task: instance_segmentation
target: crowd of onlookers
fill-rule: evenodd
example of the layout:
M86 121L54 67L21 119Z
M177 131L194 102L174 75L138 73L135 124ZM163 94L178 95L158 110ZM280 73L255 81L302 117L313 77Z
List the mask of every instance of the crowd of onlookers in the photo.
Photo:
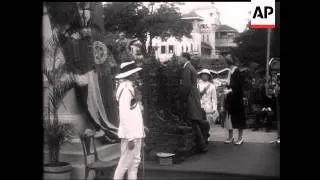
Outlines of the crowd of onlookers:
M233 130L232 125L236 124L231 120L238 121L241 119L241 123L238 136L238 142L243 143L242 134L242 129L250 127L254 131L264 128L268 132L274 127L273 125L277 122L279 127L279 120L280 106L279 102L280 100L280 73L271 76L269 81L266 80L265 76L259 75L251 79L249 84L245 89L244 86L244 79L242 79L238 69L234 64L232 57L229 54L225 59L230 67L228 77L223 79L216 78L215 74L212 70L204 69L198 72L199 75L198 86L201 98L201 106L206 113L206 117L212 128L212 124L220 124L229 131L229 136L225 143L230 143L234 141L233 136ZM232 116L237 117L233 119L230 112L237 108L233 107L236 105L240 110ZM245 121L243 125L243 110L245 113ZM279 134L279 139L280 139L280 132Z

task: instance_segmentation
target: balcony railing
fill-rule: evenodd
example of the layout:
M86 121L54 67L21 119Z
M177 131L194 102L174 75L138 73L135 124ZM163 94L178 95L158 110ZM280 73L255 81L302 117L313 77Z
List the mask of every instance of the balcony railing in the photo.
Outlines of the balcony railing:
M232 39L218 38L217 38L215 43L217 47L218 46L232 46L233 47L238 45L233 41L235 40Z

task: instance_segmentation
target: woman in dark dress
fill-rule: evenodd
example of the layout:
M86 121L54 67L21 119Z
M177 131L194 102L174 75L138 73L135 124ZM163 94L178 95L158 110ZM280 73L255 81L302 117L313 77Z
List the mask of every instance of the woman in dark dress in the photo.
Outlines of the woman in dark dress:
M229 65L231 70L230 73L230 81L228 86L226 87L228 88L230 92L228 94L228 113L230 114L231 118L232 129L229 129L229 138L224 142L226 143L230 143L234 141L233 134L233 129L238 129L238 138L235 144L238 145L242 144L244 142L243 137L243 129L244 129L246 125L244 108L243 99L243 83L240 71L237 66L236 67L234 61L231 56L232 55L228 55L227 57L226 55L226 61L228 65Z

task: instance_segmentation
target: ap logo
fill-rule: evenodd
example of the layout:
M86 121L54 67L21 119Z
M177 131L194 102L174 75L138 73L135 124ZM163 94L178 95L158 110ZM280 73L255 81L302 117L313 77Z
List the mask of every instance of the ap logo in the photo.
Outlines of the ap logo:
M251 0L251 28L275 28L275 0Z

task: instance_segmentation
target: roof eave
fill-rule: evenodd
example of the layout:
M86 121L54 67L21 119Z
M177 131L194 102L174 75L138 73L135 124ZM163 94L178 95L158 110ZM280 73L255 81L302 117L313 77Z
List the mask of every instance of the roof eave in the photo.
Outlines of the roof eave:
M194 19L205 20L203 18L199 17L183 17L180 19Z
M238 31L234 30L218 30L215 32L233 32L240 33Z

